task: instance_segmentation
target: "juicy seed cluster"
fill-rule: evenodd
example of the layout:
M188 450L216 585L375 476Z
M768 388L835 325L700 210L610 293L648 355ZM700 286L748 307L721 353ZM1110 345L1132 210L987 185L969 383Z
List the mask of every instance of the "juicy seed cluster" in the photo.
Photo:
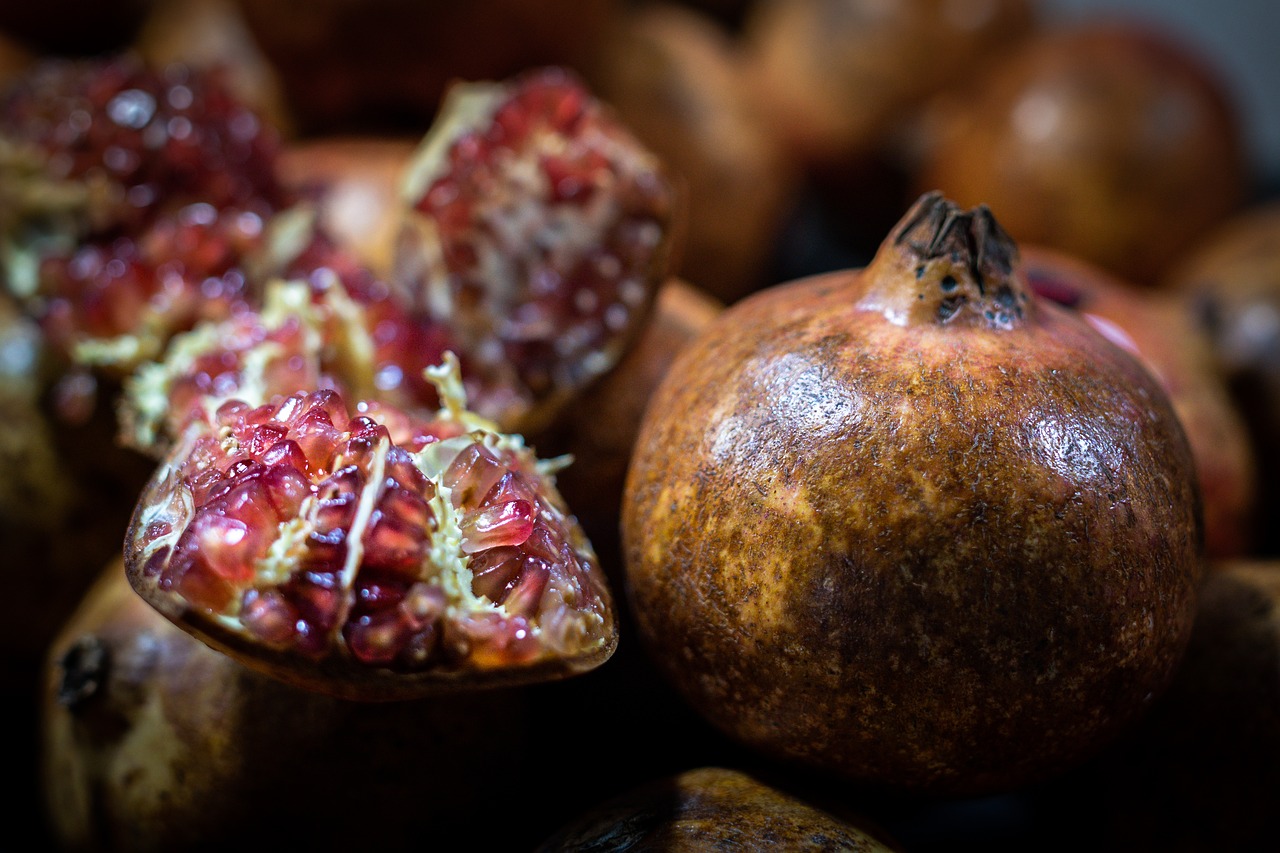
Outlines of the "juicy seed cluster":
M138 235L84 243L72 254L47 256L41 264L40 281L44 301L41 322L52 342L69 351L78 341L134 336L144 339L134 342L137 356L155 356L170 334L193 326L198 320L219 319L245 303L247 278L241 261L261 244L264 220L255 213L231 209L220 211L205 203L195 203L158 219Z
M568 610L601 609L599 591L587 574L589 555L575 548L566 517L544 497L544 481L514 450L488 445L453 421L420 422L386 407L369 406L353 417L336 391L298 393L274 405L223 404L200 434L179 450L174 468L160 478L167 493L159 503L182 510L149 518L136 545L147 555L144 573L161 593L177 595L187 606L221 618L266 646L322 659L340 649L361 664L409 670L462 662L506 664L531 660L545 650L540 625L561 626Z
M231 93L218 74L175 65L158 72L135 60L119 57L100 61L48 61L26 76L0 102L0 134L13 142L32 145L46 152L46 169L51 179L83 180L101 177L121 188L116 225L138 227L166 206L202 200L220 209L234 207L266 212L282 203L285 195L275 176L274 164L279 145L277 135Z
M430 286L448 288L447 303L461 333L470 339L468 348L492 361L515 366L520 380L536 397L561 384L574 384L605 369L594 362L624 339L648 307L672 203L671 188L650 156L616 123L574 77L561 69L547 69L521 77L502 97L488 121L474 123L452 140L446 162L416 202L416 210L433 221L443 268Z

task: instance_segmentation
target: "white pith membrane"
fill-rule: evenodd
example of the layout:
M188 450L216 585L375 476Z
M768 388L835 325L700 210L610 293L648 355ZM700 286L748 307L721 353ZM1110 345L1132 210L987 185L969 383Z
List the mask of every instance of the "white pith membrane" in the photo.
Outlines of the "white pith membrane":
M443 400L434 422L443 434L458 434L428 443L412 456L413 464L435 488L429 506L435 520L416 579L439 593L420 598L429 609L434 601L442 602L441 622L460 624L489 616L504 620L511 617L505 606L473 592L474 578L464 540L463 517L442 478L460 453L479 443L510 469L520 471L535 480L540 497L536 513L561 527L566 516L555 495L553 474L568 462L563 458L538 460L520 436L501 433L493 423L468 409L456 358L448 352L445 362L427 373ZM552 572L533 617L515 639L526 641L525 650L513 661L501 649L486 651L483 635L472 637L474 648L455 649L464 659L483 668L487 663L530 664L546 658L567 658L590 654L607 644L606 602L601 594L586 596L573 572ZM158 470L148 494L166 499L140 508L134 544L140 566L166 548L166 561L196 514L192 493L178 469L203 437L210 435L217 406L210 403L205 416L191 424ZM340 577L345 606L327 642L331 650L342 642L342 631L352 606L364 549L364 535L386 486L383 468L392 444L382 439L375 447L346 539L348 545ZM254 567L254 586L262 590L276 586L293 574L316 526L320 502L315 491L303 501L295 516L278 523L275 539ZM203 613L231 633L251 636L240 618L240 596L223 611ZM585 537L567 538L585 572L594 570L596 559ZM221 440L229 455L237 449L229 428L221 428ZM273 419L284 423L294 409L287 401ZM343 464L340 458L329 469L337 471ZM147 540L147 532L166 531Z

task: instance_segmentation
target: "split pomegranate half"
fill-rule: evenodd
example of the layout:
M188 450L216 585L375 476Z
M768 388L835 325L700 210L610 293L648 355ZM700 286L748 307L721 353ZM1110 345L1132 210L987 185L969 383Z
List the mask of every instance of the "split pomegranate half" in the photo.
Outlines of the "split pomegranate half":
M258 407L235 399L192 419L159 468L139 504L125 545L130 582L145 599L180 626L249 665L299 686L356 699L404 698L458 686L506 684L572 674L596 666L612 653L617 639L612 603L591 547L554 489L555 462L538 461L518 436L506 435L466 408L455 360L431 372L445 404L433 418L417 418L376 402L350 405L331 389L302 392Z

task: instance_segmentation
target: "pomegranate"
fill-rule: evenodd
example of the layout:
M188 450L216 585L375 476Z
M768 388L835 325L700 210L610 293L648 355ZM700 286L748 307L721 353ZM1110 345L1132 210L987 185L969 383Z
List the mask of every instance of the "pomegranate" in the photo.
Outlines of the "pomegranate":
M1250 554L1254 537L1253 520L1256 487L1255 462L1250 437L1217 366L1208 336L1194 324L1187 300L1175 294L1139 288L1115 278L1087 262L1048 248L1022 245L1022 254L1027 282L1038 295L1077 310L1104 335L1139 358L1164 388L1186 432L1194 457L1204 505L1206 555L1213 559Z
M601 56L600 67L590 76L594 86L642 141L656 153L686 188L688 215L675 273L729 303L765 284L783 223L793 207L799 188L799 170L758 108L734 42L711 20L693 10L670 3L650 3L638 7L619 20Z
M0 190L8 204L0 204L0 230L8 244L0 263L0 283L19 298L70 360L112 364L120 373L160 351L168 334L187 325L204 312L218 312L242 287L241 255L260 240L264 218L288 201L273 172L277 137L226 89L219 74L173 65L156 72L130 56L78 62L46 60L22 76L5 97L0 113Z
M457 685L525 681L584 671L607 659L617 642L610 598L589 544L552 485L553 463L538 462L517 436L499 434L496 426L467 411L455 360L434 374L445 405L434 419L417 419L384 404L365 401L352 408L333 390L302 391L284 398L210 400L204 409L195 408L138 504L124 550L130 581L145 599L175 622L254 667L301 686L354 698L399 698Z
M1003 791L1062 771L1124 729L1168 683L1188 639L1201 573L1201 511L1191 450L1165 393L1143 366L1073 313L1030 293L1015 245L985 207L965 211L935 192L922 197L888 236L870 266L769 288L728 308L676 359L647 406L624 491L622 525L627 587L639 637L667 677L702 715L735 739L767 755L893 788L959 793Z
M1280 456L1274 439L1280 429L1280 313L1280 205L1274 202L1245 208L1195 244L1170 269L1161 286L1184 295L1191 303L1195 323L1208 335L1217 363L1227 380L1233 400L1246 422L1258 461L1257 547L1262 553L1276 554L1280 546Z
M1151 284L1185 246L1242 204L1249 184L1248 161L1240 123L1224 80L1187 45L1143 23L1098 21L1048 30L1001 59L956 95L957 105L924 158L915 182L919 188L940 188L964 204L986 203L1001 212L1002 221L1016 240L1064 250L1139 284Z
M411 206L397 246L395 279L417 296L417 306L452 329L475 370L491 378L489 386L510 389L510 403L490 414L529 433L548 425L558 407L612 366L636 334L666 273L675 193L659 163L571 73L558 67L532 70L505 84L464 84L455 86L405 177L403 196Z
M537 848L538 853L571 850L637 850L692 851L724 849L834 850L887 853L897 849L869 833L737 770L704 766L642 786L593 809L566 826Z
M744 27L744 49L751 67L752 90L763 100L771 122L800 160L822 171L841 171L871 153L917 104L957 77L970 72L1028 34L1034 27L1034 5L1026 0L994 0L990 3L949 0L759 0L749 12Z
M392 703L355 703L293 688L250 670L177 629L131 591L118 559L104 572L51 644L44 664L39 744L42 794L55 840L66 849L161 851L219 846L302 845L319 849L373 844L381 849L404 849L421 836L423 822L456 838L483 817L496 765L520 761L526 740L525 699L519 691L503 690Z

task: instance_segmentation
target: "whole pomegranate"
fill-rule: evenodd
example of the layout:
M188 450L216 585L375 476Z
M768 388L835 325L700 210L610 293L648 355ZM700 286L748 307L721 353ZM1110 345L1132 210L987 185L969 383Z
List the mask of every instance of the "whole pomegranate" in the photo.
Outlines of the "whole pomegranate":
M969 85L960 87L920 165L915 184L921 189L939 188L964 204L984 203L1001 212L1002 222L1016 241L1041 244L1077 255L1139 284L1151 284L1187 244L1242 204L1250 180L1241 123L1224 80L1186 44L1144 24L1095 21L1046 31L995 62Z
M627 587L639 635L662 670L704 716L735 738L770 755L891 787L954 792L995 791L1045 777L1077 761L1131 722L1166 685L1187 641L1201 572L1201 511L1191 451L1164 391L1143 367L1073 313L1030 294L1014 244L984 206L966 211L933 192L922 197L884 241L870 266L770 288L729 308L679 355L647 407L624 492L622 525Z

